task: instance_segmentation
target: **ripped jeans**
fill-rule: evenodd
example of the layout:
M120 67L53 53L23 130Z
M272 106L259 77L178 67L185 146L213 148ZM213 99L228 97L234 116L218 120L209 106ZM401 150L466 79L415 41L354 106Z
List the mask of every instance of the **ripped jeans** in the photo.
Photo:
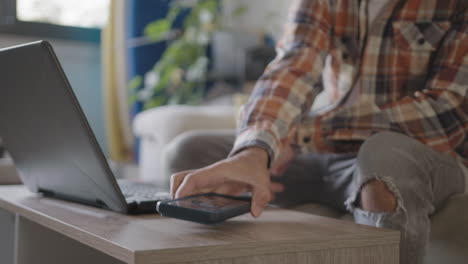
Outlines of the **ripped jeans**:
M373 136L364 143L357 154L322 154L312 153L298 156L290 165L286 172L280 177L271 179L285 184L285 192L276 195L274 203L287 207L310 202L321 203L344 213L349 212L353 214L356 223L397 230L401 230L400 257L400 264L423 264L425 253L430 233L430 216L441 207L450 196L464 191L464 175L459 163L451 157L434 151L423 144L405 135L391 132L383 132ZM165 155L168 174L206 166L226 157L232 147L235 137L232 131L221 132L195 131L180 135L171 145ZM361 187L373 180L382 180L397 199L397 207L394 212L382 213L367 212L360 208L359 203Z

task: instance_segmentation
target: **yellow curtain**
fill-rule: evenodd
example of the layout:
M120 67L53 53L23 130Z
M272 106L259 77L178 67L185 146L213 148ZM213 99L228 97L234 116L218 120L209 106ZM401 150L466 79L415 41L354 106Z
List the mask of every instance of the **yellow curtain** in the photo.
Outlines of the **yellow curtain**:
M132 155L133 137L131 131L131 126L129 109L127 101L127 86L128 80L126 70L125 25L126 21L125 10L125 0L112 0L110 7L109 18L107 26L102 30L102 50L103 80L105 107L106 127L110 158L115 161L128 161L132 159Z

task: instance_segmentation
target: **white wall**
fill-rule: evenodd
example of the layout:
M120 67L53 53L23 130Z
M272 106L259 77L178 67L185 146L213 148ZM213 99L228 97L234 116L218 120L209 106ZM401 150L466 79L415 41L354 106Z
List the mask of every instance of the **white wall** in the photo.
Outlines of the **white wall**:
M49 40L52 44L66 74L80 103L91 126L99 142L105 153L107 153L107 144L105 136L105 127L103 113L103 101L101 79L101 56L100 45L96 43L89 43L76 41L56 40ZM37 38L9 35L4 35L0 34L0 48L21 44L38 40Z
M225 0L223 3L223 7L225 11L225 23L230 27L242 30L243 31L252 31L262 33L267 32L277 38L281 35L287 16L292 0ZM240 17L234 18L228 15L240 5L244 5L248 7L248 11Z

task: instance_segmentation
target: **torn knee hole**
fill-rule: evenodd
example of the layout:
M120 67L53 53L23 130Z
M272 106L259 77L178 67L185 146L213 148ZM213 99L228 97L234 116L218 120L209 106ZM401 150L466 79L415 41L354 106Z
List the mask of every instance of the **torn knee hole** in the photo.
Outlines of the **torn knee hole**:
M363 185L360 192L358 196L357 205L366 211L378 213L389 212L396 212L397 207L398 203L396 195L392 192L385 182L380 180L375 179L368 182Z

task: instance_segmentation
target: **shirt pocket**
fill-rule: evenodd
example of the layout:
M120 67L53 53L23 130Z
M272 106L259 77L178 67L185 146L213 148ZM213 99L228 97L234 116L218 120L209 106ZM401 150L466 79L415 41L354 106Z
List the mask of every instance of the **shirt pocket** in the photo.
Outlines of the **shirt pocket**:
M415 52L431 52L436 50L452 24L448 21L432 22L424 23L404 21L394 21L393 26L394 40L398 48Z

